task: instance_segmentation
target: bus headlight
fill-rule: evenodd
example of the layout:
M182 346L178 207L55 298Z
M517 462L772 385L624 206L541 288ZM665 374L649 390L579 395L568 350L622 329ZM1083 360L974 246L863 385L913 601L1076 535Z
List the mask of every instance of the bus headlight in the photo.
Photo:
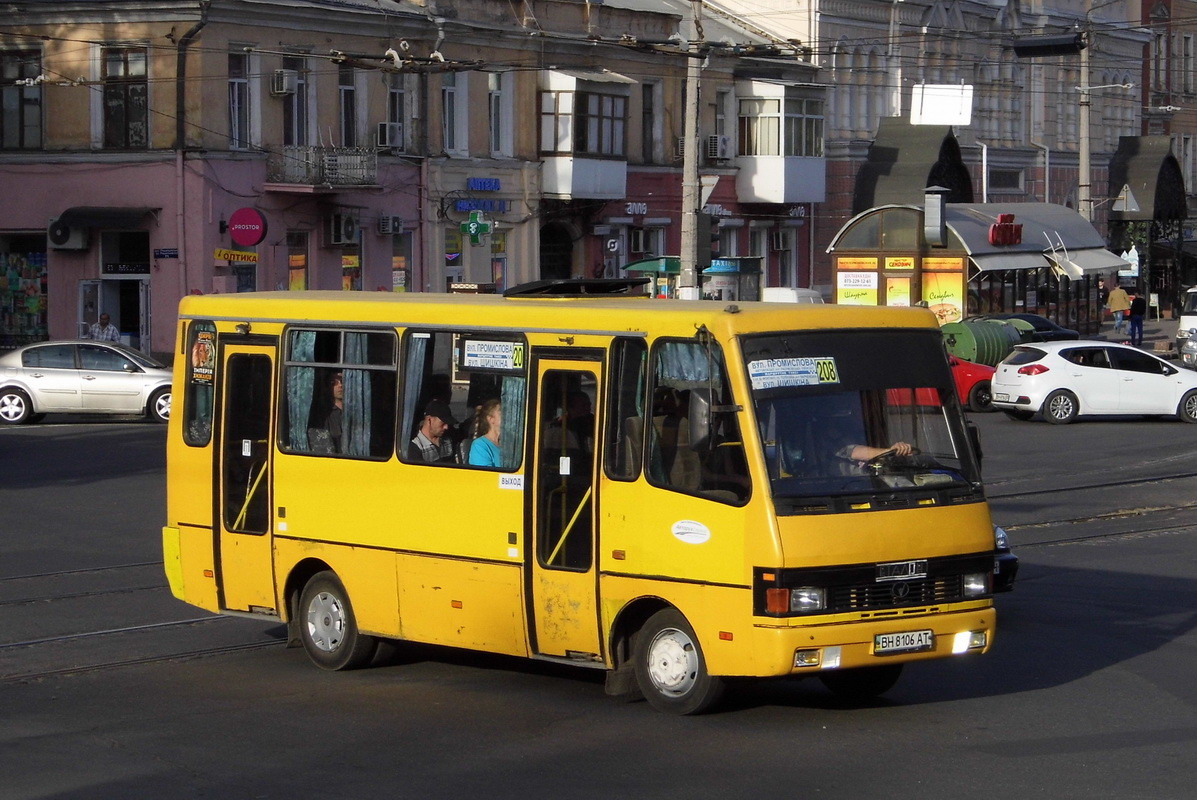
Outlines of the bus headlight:
M989 590L989 573L972 573L963 575L963 592L965 597L975 597L987 594Z
M790 611L797 613L805 613L821 611L825 608L825 589L816 587L803 587L790 590Z

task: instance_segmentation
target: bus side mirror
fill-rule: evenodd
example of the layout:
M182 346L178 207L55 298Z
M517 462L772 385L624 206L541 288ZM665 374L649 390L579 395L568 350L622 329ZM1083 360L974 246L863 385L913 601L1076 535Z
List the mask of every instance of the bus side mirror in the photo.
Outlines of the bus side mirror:
M975 423L966 420L966 427L970 443L977 458L978 464L981 462L983 454L978 430Z
M689 398L688 405L689 443L690 449L699 450L709 445L711 440L711 388L695 388L689 391Z

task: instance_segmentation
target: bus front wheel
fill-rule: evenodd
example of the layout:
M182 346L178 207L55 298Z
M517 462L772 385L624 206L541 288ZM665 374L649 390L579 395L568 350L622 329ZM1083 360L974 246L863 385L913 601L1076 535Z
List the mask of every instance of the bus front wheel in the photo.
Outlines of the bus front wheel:
M672 608L665 608L652 615L637 634L634 649L635 676L640 690L652 706L658 710L681 715L700 713L714 704L722 695L724 683L708 673L703 654L694 631L680 612Z
M359 633L347 592L334 572L324 571L313 576L304 587L300 600L298 621L302 643L309 656L316 665L327 670L353 669L362 666L372 658L379 644L376 638Z

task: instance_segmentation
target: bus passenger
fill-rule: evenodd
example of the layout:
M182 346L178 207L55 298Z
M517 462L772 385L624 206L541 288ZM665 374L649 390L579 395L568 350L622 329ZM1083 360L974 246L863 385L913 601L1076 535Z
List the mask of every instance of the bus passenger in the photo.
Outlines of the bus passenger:
M430 462L452 461L454 456L452 440L445 434L457 423L446 403L434 399L427 406L417 434L411 441L407 454L408 460Z
M470 444L467 463L474 466L493 467L501 467L501 452L499 446L499 438L501 423L501 401L495 397L479 405L475 414L474 429L476 436Z

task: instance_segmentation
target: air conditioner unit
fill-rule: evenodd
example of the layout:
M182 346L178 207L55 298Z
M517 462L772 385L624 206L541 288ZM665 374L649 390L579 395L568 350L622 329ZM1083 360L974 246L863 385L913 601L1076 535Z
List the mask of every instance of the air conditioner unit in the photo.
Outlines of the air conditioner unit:
M707 137L706 155L709 160L725 160L730 158L731 143L730 142L730 136L724 135L713 135Z
M296 93L298 86L298 73L296 70L284 69L278 69L273 72L271 82L271 87L270 91L273 96L279 96L292 95Z
M72 226L55 220L50 223L47 233L47 237L50 249L63 250L83 250L89 247L88 228L80 226Z
M395 216L381 215L378 220L377 232L381 235L390 235L402 233L403 229L403 221L401 216Z
M636 253L643 253L649 251L649 239L647 230L642 228L632 228L629 232L629 251Z
M355 215L348 213L334 213L329 217L328 244L332 246L348 245L357 243L358 229L358 223Z
M789 244L785 232L779 230L770 232L770 246L772 250L777 251L789 250Z
M395 150L402 150L405 148L404 141L404 128L403 123L391 122L384 122L377 125L376 144L378 148L387 148Z

